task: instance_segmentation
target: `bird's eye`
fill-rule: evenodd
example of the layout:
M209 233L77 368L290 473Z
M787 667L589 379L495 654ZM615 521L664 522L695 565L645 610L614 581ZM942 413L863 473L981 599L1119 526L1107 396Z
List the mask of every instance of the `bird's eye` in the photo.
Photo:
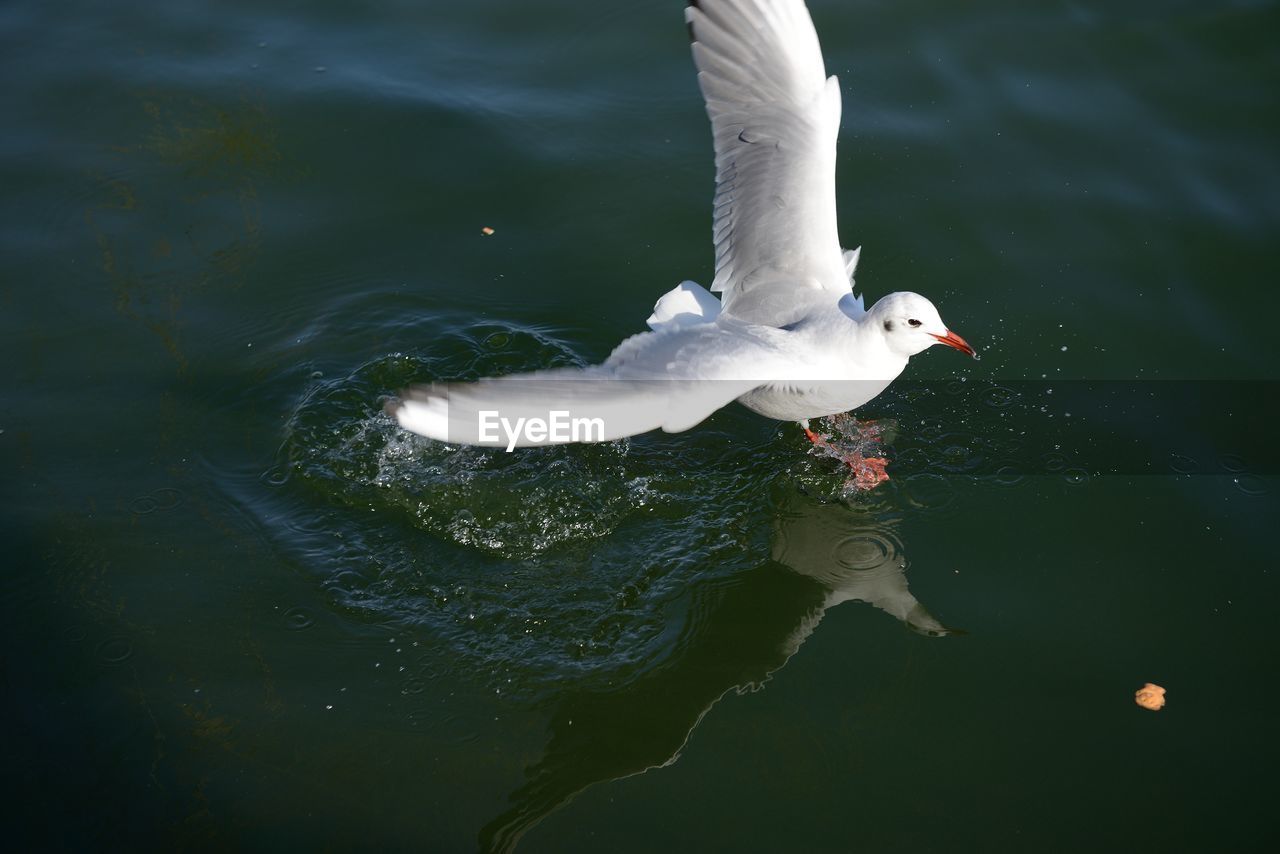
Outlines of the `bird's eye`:
M921 321L917 319L909 319L908 322L909 326L914 327L918 327L922 325Z

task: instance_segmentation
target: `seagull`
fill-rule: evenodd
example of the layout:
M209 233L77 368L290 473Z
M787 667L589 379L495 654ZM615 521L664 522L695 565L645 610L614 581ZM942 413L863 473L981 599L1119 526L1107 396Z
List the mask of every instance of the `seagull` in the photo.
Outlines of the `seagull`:
M716 270L710 290L687 280L658 299L645 331L624 340L603 363L580 368L558 368L468 382L436 383L409 387L384 407L403 429L447 443L513 448L571 442L610 441L656 429L672 432L688 430L734 400L764 417L798 422L813 443L822 444L808 421L858 408L877 396L904 370L910 357L940 343L974 357L973 348L948 328L929 299L912 292L888 293L868 309L852 289L861 249L843 251L837 232L834 167L842 104L836 76L827 77L816 31L803 0L696 0L685 9L698 81L713 131L716 171L713 222Z

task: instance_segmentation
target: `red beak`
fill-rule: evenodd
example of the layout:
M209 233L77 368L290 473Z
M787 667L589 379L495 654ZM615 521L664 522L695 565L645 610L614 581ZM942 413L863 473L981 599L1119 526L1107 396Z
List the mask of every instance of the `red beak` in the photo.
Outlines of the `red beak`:
M974 350L963 338L948 330L945 335L934 335L930 333L938 342L958 350L970 356L977 356Z

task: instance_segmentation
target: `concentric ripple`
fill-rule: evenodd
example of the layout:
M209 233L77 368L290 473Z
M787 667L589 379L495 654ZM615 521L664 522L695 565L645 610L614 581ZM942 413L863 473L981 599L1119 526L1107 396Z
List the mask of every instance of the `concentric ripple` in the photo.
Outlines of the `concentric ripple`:
M894 539L881 531L869 530L847 538L836 543L833 549L833 559L840 565L849 569L861 572L871 571L897 561L898 548Z

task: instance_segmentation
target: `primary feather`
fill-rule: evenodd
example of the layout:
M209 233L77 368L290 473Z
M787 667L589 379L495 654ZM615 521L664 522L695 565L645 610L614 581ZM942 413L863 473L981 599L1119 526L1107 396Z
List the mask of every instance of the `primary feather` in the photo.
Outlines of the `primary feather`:
M848 294L850 286L838 238L835 196L835 158L842 106L836 77L826 77L818 39L808 12L801 0L702 0L685 10L693 38L692 51L713 132L716 168L713 229L716 260L712 291L721 293L725 312L749 322L787 325L808 308L815 291Z

